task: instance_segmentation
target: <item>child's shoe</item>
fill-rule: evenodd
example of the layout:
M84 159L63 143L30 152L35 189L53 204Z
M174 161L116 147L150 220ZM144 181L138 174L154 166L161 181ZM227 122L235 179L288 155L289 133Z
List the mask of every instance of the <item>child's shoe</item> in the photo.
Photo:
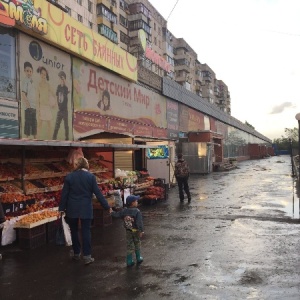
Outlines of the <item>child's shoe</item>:
M140 253L139 249L138 251L135 251L136 256L137 264L141 264L143 262L143 258L140 254Z
M131 267L135 264L132 257L132 254L128 254L127 257L126 261L127 263L127 267Z

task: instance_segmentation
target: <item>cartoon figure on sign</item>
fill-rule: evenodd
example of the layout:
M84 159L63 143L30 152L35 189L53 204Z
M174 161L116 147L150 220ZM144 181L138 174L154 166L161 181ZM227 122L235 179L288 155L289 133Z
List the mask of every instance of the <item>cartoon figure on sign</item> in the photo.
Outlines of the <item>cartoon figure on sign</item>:
M36 98L37 100L38 118L40 123L39 130L39 137L41 138L50 139L51 135L51 127L53 117L51 109L55 106L55 94L49 83L49 76L48 72L45 67L40 67L36 70L40 75L40 81L37 88L37 94ZM43 133L43 130L47 132L46 138Z
M33 16L38 16L38 18L41 14L41 10L39 7L38 10L35 9L34 4L32 0L18 0L18 2L22 4L23 11L24 25L29 28L33 27L32 26L32 20Z
M109 110L110 110L110 95L108 91L106 90L104 90L102 96L102 97L99 101L97 105L103 112L105 112Z
M65 139L68 140L69 138L68 114L68 96L69 90L67 86L66 85L66 75L64 71L60 71L58 75L60 79L60 83L57 87L56 94L57 98L58 110L56 120L55 127L53 135L53 140L57 139L57 136L60 126L62 120L64 121L65 133Z
M25 107L25 116L24 133L27 138L31 135L36 139L37 132L37 128L36 105L36 93L34 84L32 78L33 72L33 68L31 63L27 61L24 64L24 72L26 77L25 78L22 83L22 95L21 97L22 103Z

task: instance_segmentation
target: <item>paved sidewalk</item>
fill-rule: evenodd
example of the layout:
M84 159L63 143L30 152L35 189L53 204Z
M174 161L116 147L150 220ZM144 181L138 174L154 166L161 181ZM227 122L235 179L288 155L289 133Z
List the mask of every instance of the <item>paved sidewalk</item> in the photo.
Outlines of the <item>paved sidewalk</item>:
M2 248L3 259L0 263L0 299L124 299L168 299L172 300L183 299L227 299L231 300L252 299L299 300L300 281L299 232L299 204L298 187L291 173L291 161L289 157L283 156L239 163L238 168L229 172L221 172L204 175L195 175L190 178L190 184L192 195L192 203L179 204L177 187L170 189L168 200L154 205L140 207L144 215L145 233L142 243L143 264L129 269L125 266L126 245L125 234L121 220L115 219L112 225L104 228L92 228L94 263L86 267L82 262L70 261L68 247L49 245L33 250L24 251L13 245Z

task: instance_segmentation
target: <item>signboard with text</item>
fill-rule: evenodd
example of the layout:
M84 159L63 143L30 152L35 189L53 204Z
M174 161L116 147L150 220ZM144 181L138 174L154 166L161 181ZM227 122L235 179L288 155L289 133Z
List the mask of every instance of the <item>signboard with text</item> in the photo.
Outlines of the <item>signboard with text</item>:
M96 64L107 68L133 81L137 81L137 59L133 56L112 42L91 29L87 27L47 1L41 0L32 1L0 0L0 25L10 27L15 27L19 29L53 44L60 48L82 57Z
M139 136L165 138L167 137L166 105L166 99L162 96L137 84L128 81L104 70L87 63L77 58L73 58L73 90L74 112L74 138L77 139L104 131L119 133L134 136Z

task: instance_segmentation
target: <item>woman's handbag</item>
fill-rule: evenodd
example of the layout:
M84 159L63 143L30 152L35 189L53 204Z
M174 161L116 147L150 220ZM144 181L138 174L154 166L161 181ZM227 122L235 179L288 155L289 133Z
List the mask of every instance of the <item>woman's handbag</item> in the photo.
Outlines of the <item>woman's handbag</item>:
M63 233L64 233L65 243L66 246L71 246L72 244L71 233L70 228L68 224L65 219L65 217L61 217L62 221Z

